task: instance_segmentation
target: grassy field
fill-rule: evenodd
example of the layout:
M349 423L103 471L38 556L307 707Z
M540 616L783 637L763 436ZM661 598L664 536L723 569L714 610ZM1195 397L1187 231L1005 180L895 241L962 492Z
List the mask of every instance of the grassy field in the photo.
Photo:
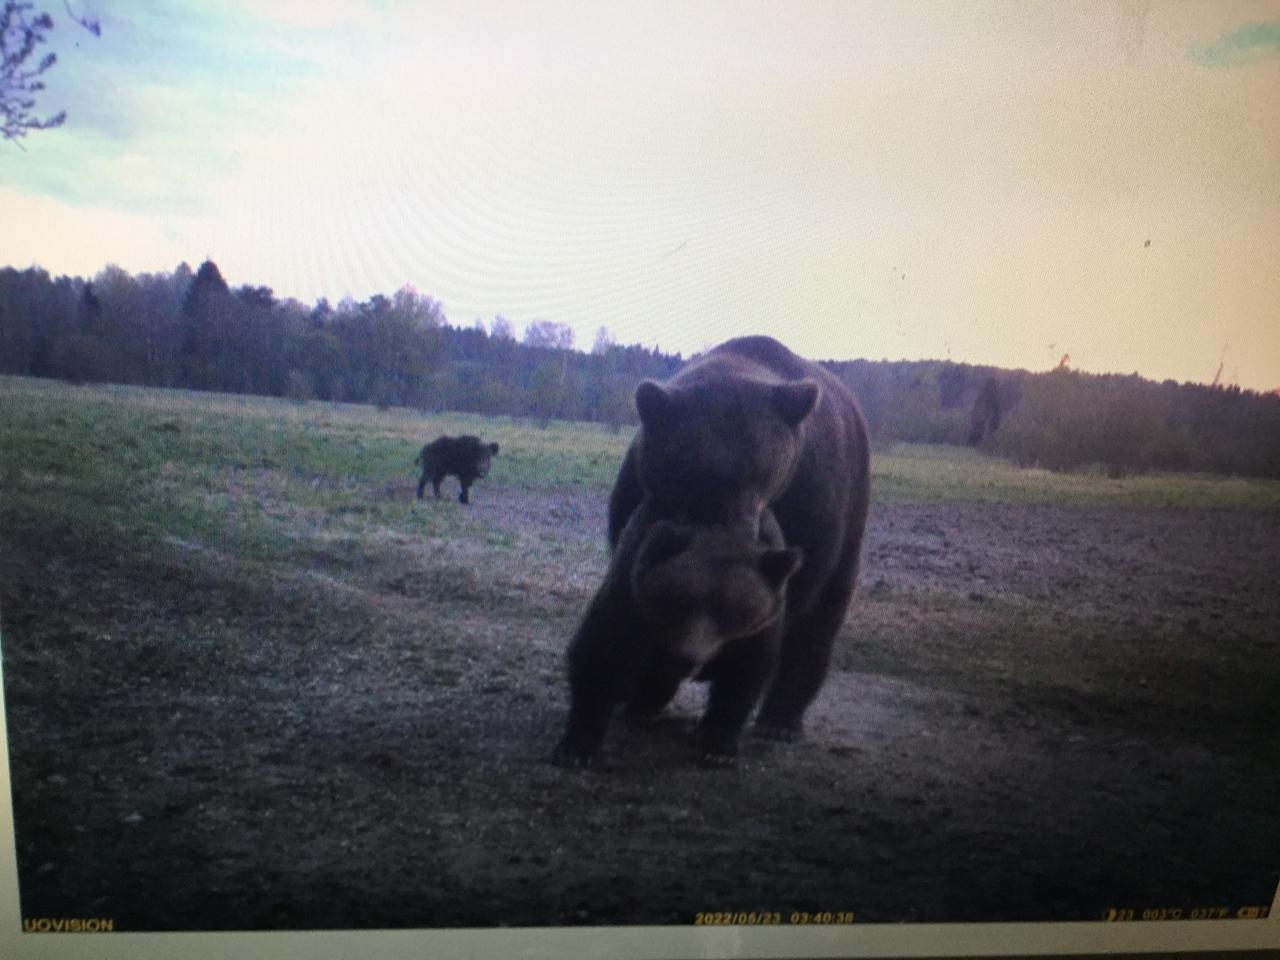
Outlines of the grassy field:
M416 411L335 404L297 404L282 400L127 387L71 387L58 382L0 377L0 465L5 512L125 537L170 537L236 548L251 559L287 554L301 541L387 530L448 537L455 512L421 513L393 494L409 483L418 447L439 433L476 433L502 445L493 477L528 489L569 484L608 491L631 435L593 424L555 423L544 429L509 419L456 414L426 416ZM1160 474L1109 480L1102 472L1061 474L1019 468L966 448L893 444L873 457L873 499L889 503L1041 503L1203 507L1280 507L1280 481Z
M305 541L326 541L381 530L444 536L468 529L456 512L416 513L399 493L417 477L413 461L422 443L441 433L482 433L503 447L497 470L505 482L534 487L568 483L604 489L611 483L627 439L595 425L557 424L541 431L511 420L462 415L425 416L415 411L330 404L300 405L281 400L125 387L70 387L47 381L0 378L0 448L3 452L4 511L124 537L172 538L234 548L247 560L283 556Z
M0 627L24 915L117 917L123 930L690 922L697 911L815 906L874 920L1095 919L1108 907L1260 903L1273 890L1280 761L1270 731L1279 720L1273 572L1280 559L1280 483L1206 476L1063 474L1024 470L961 447L891 446L873 451L873 502L859 591L802 745L747 744L741 768L714 781L690 762L681 731L697 715L698 688L682 689L671 723L655 732L610 732L611 774L571 774L543 763L565 720L564 648L606 565L605 500L631 434L589 424L537 425L503 419L0 377ZM475 433L502 448L471 500L415 501L417 449L441 433Z

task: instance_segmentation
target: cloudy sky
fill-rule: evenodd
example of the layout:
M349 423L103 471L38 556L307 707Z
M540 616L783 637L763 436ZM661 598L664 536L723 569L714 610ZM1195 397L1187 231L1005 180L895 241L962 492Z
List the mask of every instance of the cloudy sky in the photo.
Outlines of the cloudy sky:
M617 340L690 352L739 333L769 332L809 357L934 358L1045 370L1067 353L1076 369L1208 382L1222 363L1224 381L1270 391L1280 382L1280 2L768 2L379 2L248 0L239 3L71 1L70 10L101 20L100 39L74 25L61 2L36 0L56 17L54 66L40 108L69 113L65 127L0 145L0 263L89 277L109 263L148 273L212 257L232 284L263 284L307 302L392 292L407 283L441 301L451 322L549 319L573 325L582 348L606 325Z

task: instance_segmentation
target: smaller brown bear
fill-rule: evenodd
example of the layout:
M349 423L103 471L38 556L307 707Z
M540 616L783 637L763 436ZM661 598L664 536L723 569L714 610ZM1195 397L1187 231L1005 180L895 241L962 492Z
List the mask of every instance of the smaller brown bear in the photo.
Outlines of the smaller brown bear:
M660 519L655 506L647 501L637 508L621 534L604 581L590 604L568 650L571 705L566 730L551 759L560 766L589 766L598 754L615 707L625 703L627 717L635 722L653 718L668 704L685 678L711 684L708 707L698 727L703 764L721 766L735 762L739 736L773 672L784 620L786 583L802 563L799 549L787 548L771 511L765 510L758 525L691 526Z
M469 504L469 488L475 480L487 476L492 458L500 450L497 443L484 444L480 438L469 434L457 437L442 436L424 446L413 462L422 464L422 474L417 487L417 498L422 500L426 483L431 482L435 498L441 498L440 483L450 474L457 476L461 484L460 503Z

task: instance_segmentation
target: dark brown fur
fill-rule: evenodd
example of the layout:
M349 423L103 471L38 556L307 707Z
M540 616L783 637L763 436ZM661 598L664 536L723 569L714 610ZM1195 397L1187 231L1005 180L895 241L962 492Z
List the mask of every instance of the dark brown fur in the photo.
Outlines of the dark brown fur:
M650 503L636 509L621 534L605 579L588 608L568 650L571 706L565 733L552 758L561 765L586 765L598 754L615 706L625 703L630 720L648 720L666 707L682 681L691 677L711 683L710 704L699 728L704 762L732 763L739 735L769 678L759 667L773 660L767 651L776 650L785 611L785 586L800 563L800 551L782 547L781 534L769 513L764 515L759 539L742 527L688 527L658 519Z
M683 367L665 384L642 382L635 395L642 425L625 458L610 499L609 536L615 546L631 514L646 496L652 498L657 514L685 524L755 524L765 506L771 507L788 545L803 550L804 566L788 584L786 620L776 669L756 721L761 733L783 739L797 738L803 731L803 716L825 679L834 638L844 619L854 589L869 500L869 442L865 423L854 399L834 375L764 336L729 341Z
M423 447L414 462L422 464L422 474L417 487L417 498L422 500L426 484L430 482L437 500L441 497L440 483L449 475L456 475L461 483L460 503L469 504L469 489L476 479L486 476L490 467L491 457L498 453L499 447L497 443L484 444L477 436L465 435L459 437L442 436Z

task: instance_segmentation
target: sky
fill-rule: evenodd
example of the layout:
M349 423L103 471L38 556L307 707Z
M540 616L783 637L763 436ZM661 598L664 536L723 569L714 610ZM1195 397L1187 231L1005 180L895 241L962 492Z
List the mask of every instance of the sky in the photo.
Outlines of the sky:
M829 2L472 2L460 3L255 0L219 3L36 0L56 18L51 47L59 55L37 107L46 115L67 110L65 126L0 144L0 264L89 277L111 263L138 274L214 259L231 285L263 285L306 302L388 294L407 284L440 301L451 323L550 320L570 325L585 350L603 325L616 340L690 354L738 334L769 333L809 358L936 359L1035 370L1057 366L1186 381L1280 389L1280 2ZM75 25L66 10L101 21L100 38Z

